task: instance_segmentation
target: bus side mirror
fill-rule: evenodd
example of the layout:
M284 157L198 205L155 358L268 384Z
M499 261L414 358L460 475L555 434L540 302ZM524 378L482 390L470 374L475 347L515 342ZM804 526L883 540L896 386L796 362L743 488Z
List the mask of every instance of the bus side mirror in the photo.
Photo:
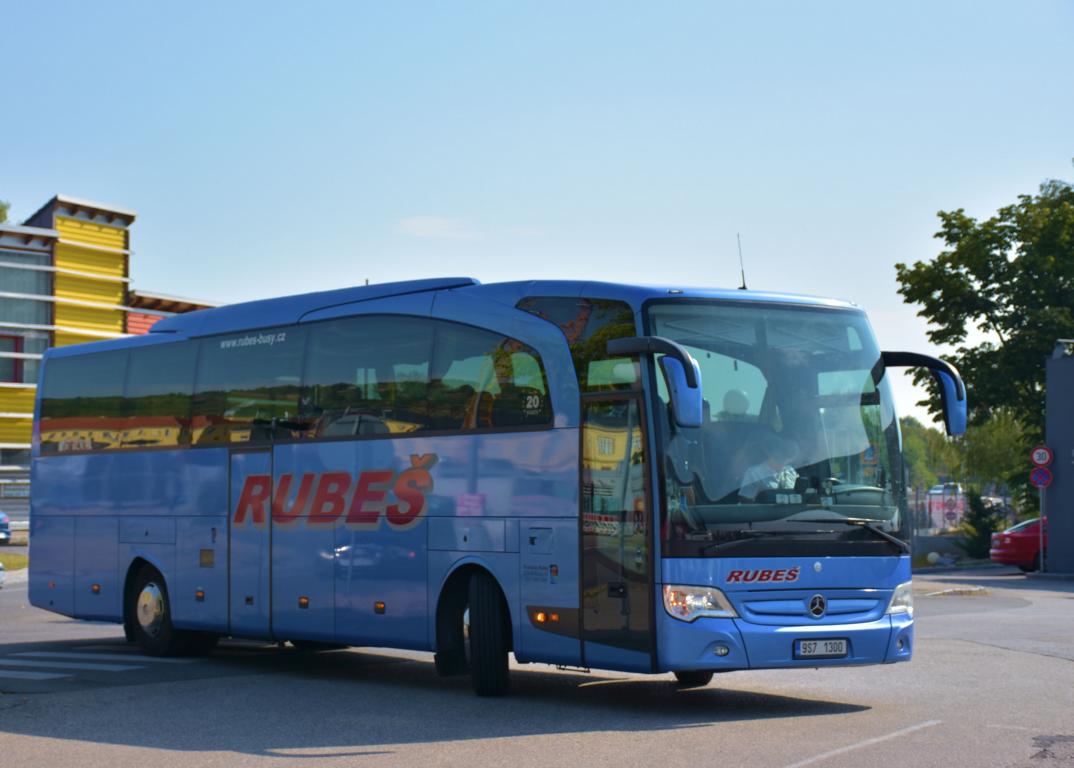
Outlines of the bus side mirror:
M953 436L965 434L967 426L967 400L965 386L956 368L949 363L938 358L911 352L882 352L884 367L922 367L927 369L940 386L942 410L947 434Z
M677 426L685 428L696 428L702 426L703 402L700 386L690 387L687 382L686 372L682 364L678 359L666 355L659 360L669 393L673 417ZM700 380L700 372L697 362L691 358L691 363L698 381Z
M668 388L673 416L677 427L696 428L702 425L703 406L700 369L696 361L680 344L662 337L652 336L611 339L607 342L606 349L609 356L628 356L648 354L663 354L660 363Z

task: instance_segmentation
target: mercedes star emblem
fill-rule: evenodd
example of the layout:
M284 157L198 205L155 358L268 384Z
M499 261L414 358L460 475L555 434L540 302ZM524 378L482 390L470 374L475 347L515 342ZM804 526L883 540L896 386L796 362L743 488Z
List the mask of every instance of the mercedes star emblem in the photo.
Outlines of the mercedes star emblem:
M818 594L811 597L809 602L808 609L811 616L818 619L824 615L826 610L826 599L821 595Z

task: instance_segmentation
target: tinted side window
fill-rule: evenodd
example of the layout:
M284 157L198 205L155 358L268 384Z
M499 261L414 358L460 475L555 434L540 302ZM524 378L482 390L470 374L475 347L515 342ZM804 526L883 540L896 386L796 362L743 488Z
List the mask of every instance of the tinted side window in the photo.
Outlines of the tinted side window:
M50 359L46 367L41 396L40 429L41 449L42 453L112 449L120 447L123 427L123 388L128 354L125 350Z
M200 341L191 425L192 443L202 445L265 441L293 436L299 433L302 426L298 419L298 402L304 345L305 329L289 327L207 338Z
M441 322L437 324L435 341L433 374L430 386L430 410L437 422L437 429L468 429L482 427L509 427L551 424L552 417L543 368L535 351L521 342L498 334L470 327Z
M558 325L567 338L582 392L635 389L640 387L640 372L636 357L613 358L606 355L606 344L611 339L636 336L637 331L633 312L628 304L619 301L564 297L530 297L519 302L518 308L529 312Z
M190 426L197 346L197 342L182 342L139 348L130 351L125 393L127 421L122 440L123 447L178 446L190 444Z
M544 372L536 352L520 342L494 333L449 322L404 317L370 316L323 322L312 327L303 394L304 416L311 425L311 436L398 434L424 430L454 430L551 424L551 411Z
M422 319L376 316L360 318L350 318L319 323L311 327L302 401L303 413L312 437L356 435L396 434L428 429L430 425L427 404L428 372L433 340L432 323Z

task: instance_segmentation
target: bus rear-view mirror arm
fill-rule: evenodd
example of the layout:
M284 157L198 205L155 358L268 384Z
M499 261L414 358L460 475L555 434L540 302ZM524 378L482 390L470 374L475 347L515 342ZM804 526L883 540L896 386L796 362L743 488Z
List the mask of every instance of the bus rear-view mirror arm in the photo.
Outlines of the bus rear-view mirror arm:
M954 436L964 434L967 426L967 400L965 386L956 368L944 360L919 353L889 351L881 353L885 368L900 367L911 367L926 368L940 385L941 403L947 435Z
M663 337L652 336L613 339L607 342L606 351L610 356L663 355L659 363L668 388L674 421L679 427L690 428L701 427L703 408L700 371L697 361L679 344Z

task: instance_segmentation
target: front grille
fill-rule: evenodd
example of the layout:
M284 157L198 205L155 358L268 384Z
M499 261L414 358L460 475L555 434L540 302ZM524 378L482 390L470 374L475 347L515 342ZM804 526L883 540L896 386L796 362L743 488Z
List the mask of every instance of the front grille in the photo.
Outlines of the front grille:
M729 594L742 619L752 623L768 625L839 624L875 621L883 614L891 593L877 590L831 590L795 591L772 590ZM827 603L824 615L818 619L809 613L809 604L812 597L819 594L823 596Z

